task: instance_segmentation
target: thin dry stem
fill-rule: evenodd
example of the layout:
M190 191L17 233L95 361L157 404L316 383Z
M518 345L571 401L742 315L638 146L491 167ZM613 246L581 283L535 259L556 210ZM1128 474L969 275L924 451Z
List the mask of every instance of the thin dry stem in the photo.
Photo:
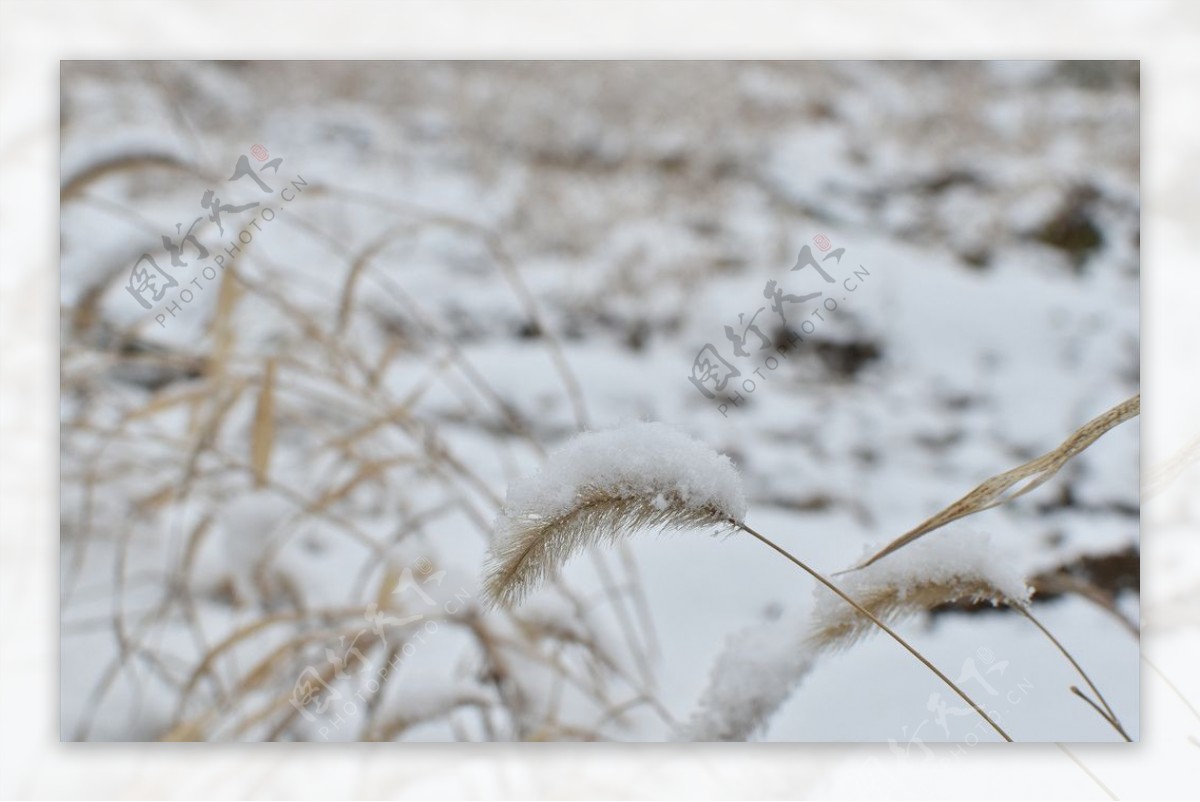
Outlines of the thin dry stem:
M1116 730L1128 743L1133 741L1121 724L1115 713L1102 694L1082 667L1059 640L1027 609L1020 608L1020 612L1028 619L1045 635L1070 663L1095 695L1103 707L1103 711L1098 711ZM1090 703L1092 701L1080 692L1076 693Z
M730 519L730 523L750 535L754 537L792 562L846 602L908 651L939 678L970 706L999 734L1008 742L1014 741L987 713L979 704L902 637L876 616L845 593L828 579L814 569L771 540L745 524Z

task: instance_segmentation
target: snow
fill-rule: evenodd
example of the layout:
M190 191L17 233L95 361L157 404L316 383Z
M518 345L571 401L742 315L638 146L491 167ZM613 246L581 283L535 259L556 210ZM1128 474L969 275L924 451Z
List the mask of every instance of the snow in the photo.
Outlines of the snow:
M840 588L855 598L867 598L879 590L893 590L902 601L916 595L922 587L935 586L946 589L945 603L963 600L1026 604L1032 592L1012 555L994 546L992 536L985 532L969 529L961 525L950 525L929 533L864 568L852 570L835 578ZM818 590L817 617L836 612L846 603L823 587ZM887 543L879 543L865 548L862 556L864 560L876 554ZM987 588L987 593L978 595L973 588Z
M990 535L951 525L929 533L866 567L835 575L832 579L842 591L886 622L928 611L940 605L961 601L1006 604L1021 607L1027 605L1032 592L1012 558L992 547ZM876 626L825 586L817 586L811 631L813 643L821 648L841 648L876 630ZM879 544L874 551L867 550L862 556L865 561L886 544Z
M770 718L786 700L811 669L817 656L805 641L805 628L802 622L783 619L739 632L731 637L713 665L708 684L690 721L680 734L684 739L694 741L748 741L765 728Z
M723 515L741 521L747 509L739 475L728 456L722 455L672 426L656 422L640 422L605 430L580 434L551 452L541 470L509 485L504 512L496 523L501 537L514 525L521 526L520 519L556 519L573 508L580 496L597 488L614 498L645 499L660 512L676 504L691 510L715 509Z
M728 530L745 515L746 507L739 475L729 459L671 427L658 423L644 422L576 436L552 452L541 470L510 485L508 497L495 523L496 536L485 583L489 598L500 606L514 606L582 550L598 544L618 542L643 529L675 530L706 529L715 534Z
M709 499L830 575L923 520L985 479L1041 453L1139 387L1139 102L1136 79L1115 66L1106 89L1083 88L1058 66L900 63L419 64L63 64L62 162L69 177L114 154L173 153L196 171L141 169L104 176L62 203L62 730L66 738L153 739L176 723L182 686L214 644L265 619L274 622L215 662L184 711L216 711L224 738L290 689L330 629L355 631L397 572L427 559L445 578L420 588L435 605L465 611L422 643L378 700L380 721L420 708L421 698L487 700L396 735L409 740L581 737L653 742L679 736L713 681L704 727L774 741L903 740L929 718L928 699L946 689L890 639L875 637L812 661L782 647L805 634L816 605L812 581L750 537L633 538L563 564L559 578L512 612L482 612L480 577L502 509L529 501L543 517L563 508L592 470L641 494L652 512ZM262 143L311 185L239 254L236 273L248 283L230 311L221 370L206 362L218 347L218 278L162 325L133 300L123 287L133 260L195 211L201 193L254 143ZM1033 494L970 519L1006 556L997 567L955 557L974 571L1009 566L1021 577L1139 544L1138 420L1114 429ZM1002 609L901 620L899 631L948 672L985 649L1035 686L1001 722L1020 740L1112 740L1065 687L1076 680L1028 622ZM775 370L749 358L738 366L758 385L724 415L687 380L694 356L706 342L729 350L723 328L762 306L764 282L812 278L788 269L818 233L847 251L836 273L838 311L818 321L810 304L794 312L819 328ZM1075 595L1033 605L1094 677L1132 732L1137 733L1139 645L1104 611ZM248 468L257 382L268 357L278 361L270 487L255 490ZM1102 241L1079 255L1040 238L1048 224L1075 214L1095 224ZM924 740L963 741L976 722L953 717L920 729ZM751 701L754 666L804 680L758 684L771 705ZM390 616L432 614L414 588ZM261 696L228 696L260 664ZM285 726L282 737L320 739L321 722ZM643 433L616 449L614 427L631 419ZM338 319L352 266L359 265L344 328ZM556 454L608 439L604 449L565 460ZM861 265L871 272L852 293L839 284ZM197 233L211 249L227 245L207 223ZM289 640L314 646L264 663ZM337 736L349 740L370 729L358 718ZM1117 604L1136 615L1139 595L1124 591ZM236 736L266 737L276 720ZM877 569L905 578L890 556ZM91 325L74 324L85 298Z
M681 733L687 740L747 740L763 729L814 667L832 649L842 649L856 638L842 635L832 642L823 632L847 629L853 637L876 631L874 625L833 592L816 583L814 606L804 617L793 614L743 631L731 637L712 667L707 686L687 727ZM1031 592L1016 568L991 546L988 535L959 528L938 530L866 568L831 578L838 587L883 619L893 621L928 610L931 598L942 604L960 600L1026 603ZM881 598L887 601L886 610L870 603ZM934 595L927 594L930 587L937 588Z

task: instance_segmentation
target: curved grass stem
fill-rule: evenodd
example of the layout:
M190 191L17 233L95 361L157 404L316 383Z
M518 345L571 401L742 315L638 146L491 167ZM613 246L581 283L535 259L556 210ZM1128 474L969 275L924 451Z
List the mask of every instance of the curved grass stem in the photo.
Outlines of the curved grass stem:
M742 522L730 519L734 526L755 538L788 559L846 602L903 647L929 669L974 710L1007 742L1013 742L1012 738L963 690L902 637L875 615L863 607L820 573L768 538Z
M1023 608L1016 608L1044 634L1072 665L1096 697L1103 710L1098 707L1085 695L1073 688L1077 695L1090 703L1095 710L1128 742L1133 741L1120 723L1116 715L1101 693L1085 671L1058 639L1029 611Z

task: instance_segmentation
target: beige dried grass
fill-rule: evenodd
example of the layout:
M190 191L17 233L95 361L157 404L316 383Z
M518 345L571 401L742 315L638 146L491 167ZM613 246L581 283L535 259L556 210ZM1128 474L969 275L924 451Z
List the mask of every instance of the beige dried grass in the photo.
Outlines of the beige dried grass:
M947 507L896 539L855 567L864 568L929 533L967 516L1007 503L1035 489L1050 479L1066 464L1111 429L1140 414L1140 392L1083 425L1055 449L1037 458L987 480ZM1006 493L1025 478L1030 480L1014 492Z
M908 616L930 611L940 606L961 601L982 602L1024 608L1028 603L1027 599L1013 597L982 576L964 576L938 581L921 582L907 588L891 584L882 584L857 593L852 588L848 590L860 605L881 620L892 623ZM843 605L828 612L810 636L809 643L817 650L834 650L848 647L875 629L872 622Z
M576 491L573 503L557 515L544 516L529 509L506 507L498 523L498 534L484 583L486 595L495 606L509 606L519 603L525 595L572 556L588 547L617 541L643 528L680 529L709 527L741 531L757 539L797 566L845 602L856 617L861 616L865 626L877 626L930 670L973 709L1006 741L1013 740L968 694L876 615L803 561L716 504L690 505L672 486L642 485L635 491L614 485L589 485Z
M699 507L687 505L677 492L667 487L634 496L617 488L592 486L580 490L573 506L561 515L546 518L528 510L507 510L502 520L501 534L494 545L484 584L486 594L495 606L509 607L519 603L533 589L554 573L571 557L593 546L614 543L642 529L680 530L706 528L729 531L733 528L728 512L712 504Z

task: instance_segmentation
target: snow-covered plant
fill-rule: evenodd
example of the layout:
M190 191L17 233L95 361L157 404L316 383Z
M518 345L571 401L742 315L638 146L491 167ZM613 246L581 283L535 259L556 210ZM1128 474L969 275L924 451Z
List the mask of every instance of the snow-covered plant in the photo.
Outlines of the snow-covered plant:
M746 741L763 729L770 718L789 698L796 687L811 670L818 654L807 643L805 624L789 616L738 632L731 636L711 669L708 683L692 716L679 733L680 739L691 741Z
M484 586L494 605L513 605L572 556L589 546L621 539L644 527L675 529L710 527L717 530L738 530L757 539L796 565L845 602L856 614L888 634L941 679L1005 739L1012 740L972 698L870 610L866 608L809 565L745 523L746 507L738 474L730 460L671 427L656 423L641 423L622 428L579 435L550 455L541 471L512 485L496 526L496 536ZM770 689L772 697L719 735L740 734L762 721L763 713L785 700L789 685L783 682ZM808 663L801 657L795 659L795 673L807 670ZM726 692L720 685L711 691L717 703ZM743 662L731 656L730 663Z
M811 670L820 654L846 648L878 627L955 602L989 603L1011 607L1029 619L1073 666L1095 697L1095 701L1073 685L1069 690L1086 702L1126 740L1131 740L1111 706L1075 658L1030 611L1031 589L1020 572L993 546L987 534L968 530L942 530L869 566L845 574L838 588L824 584L815 590L815 605L806 624L787 618L745 630L731 637L710 672L709 683L681 736L689 740L745 740L761 730ZM858 604L846 605L846 594Z
M496 538L484 587L495 604L511 606L573 556L591 545L614 541L643 528L680 529L703 528L728 531L744 518L746 509L739 475L729 459L677 430L662 423L639 423L616 429L581 434L550 454L540 472L511 484L505 504L496 522Z
M729 459L677 430L659 423L640 423L621 428L579 435L552 453L540 471L513 484L498 519L484 587L494 605L513 606L572 557L590 546L617 541L642 528L677 529L701 528L749 534L797 566L819 583L811 618L805 626L778 621L734 635L715 664L699 706L680 734L694 740L744 740L760 730L810 670L819 654L848 646L875 628L885 633L921 662L982 717L1005 741L1013 739L961 688L890 627L888 623L956 601L987 602L1019 610L1045 634L1080 673L1098 701L1071 687L1128 740L1114 712L1077 662L1028 610L1032 590L1011 563L993 550L986 534L946 530L916 542L917 538L970 512L960 513L872 553L837 584L746 523L746 507L739 475ZM1129 416L1119 408L1103 417L1106 425Z
M712 741L745 740L761 730L809 672L821 653L843 648L877 628L877 623L822 584L815 589L815 605L807 620L783 619L742 631L731 637L711 670L709 682L682 736L689 740ZM939 532L903 551L845 577L839 588L880 621L892 623L906 616L924 612L942 604L963 601L988 602L1024 608L1031 592L1020 573L993 549L986 534Z
M885 559L843 576L840 582L841 588L877 617L890 623L947 604L962 601L981 602L1025 608L1032 593L1020 571L994 549L987 534L973 531L956 531L952 529L936 532ZM810 644L817 649L846 647L872 630L872 624L826 589L818 587Z

